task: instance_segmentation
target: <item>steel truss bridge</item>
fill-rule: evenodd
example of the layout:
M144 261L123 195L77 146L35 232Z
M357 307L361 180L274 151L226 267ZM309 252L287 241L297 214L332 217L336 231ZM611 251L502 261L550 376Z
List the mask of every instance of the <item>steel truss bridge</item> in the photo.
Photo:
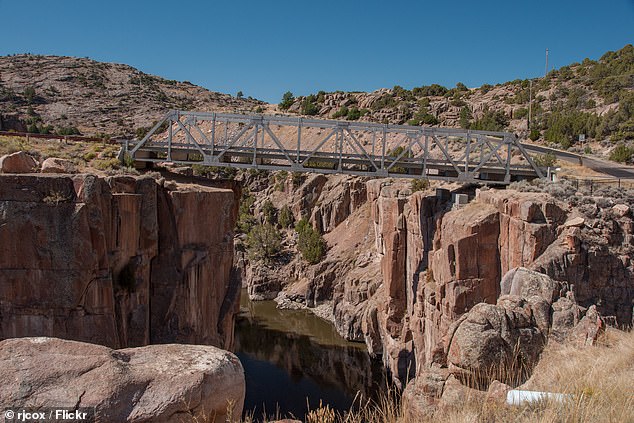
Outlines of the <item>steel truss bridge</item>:
M134 160L136 167L152 163L169 162L181 165L226 166L230 167L301 172L338 173L374 177L418 178L479 183L504 184L523 179L545 178L546 169L537 166L515 136L509 133L445 128L391 125L352 121L324 120L255 114L204 113L171 110L140 140L124 140L122 152Z

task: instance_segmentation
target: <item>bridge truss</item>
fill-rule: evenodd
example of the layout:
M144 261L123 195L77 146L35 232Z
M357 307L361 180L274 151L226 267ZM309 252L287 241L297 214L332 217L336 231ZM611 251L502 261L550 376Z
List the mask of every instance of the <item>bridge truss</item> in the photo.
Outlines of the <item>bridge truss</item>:
M324 120L255 114L238 114L171 111L140 140L126 140L122 150L138 164L168 162L184 165L226 166L230 167L303 172L338 173L375 177L419 178L480 183L507 184L515 180L541 178L545 177L545 170L537 166L515 136L511 133L444 128L378 124L369 122Z

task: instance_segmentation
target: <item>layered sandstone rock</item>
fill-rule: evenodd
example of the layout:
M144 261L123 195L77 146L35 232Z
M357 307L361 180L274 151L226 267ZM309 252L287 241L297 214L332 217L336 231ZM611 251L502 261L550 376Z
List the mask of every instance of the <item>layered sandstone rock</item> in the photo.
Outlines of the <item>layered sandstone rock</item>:
M177 190L168 190L150 178L115 177L103 179L92 175L63 176L1 175L0 183L0 337L52 336L96 343L116 348L166 342L206 343L230 349L233 335L233 318L238 306L239 280L232 278L233 232L237 211L236 198L231 190L181 187Z
M237 421L241 416L245 393L245 381L242 365L235 355L211 346L177 345L159 345L115 350L102 346L72 341L41 337L13 339L0 342L0 366L5 383L0 386L0 402L16 407L35 409L50 407L93 408L97 422L114 422L131 421L140 422Z

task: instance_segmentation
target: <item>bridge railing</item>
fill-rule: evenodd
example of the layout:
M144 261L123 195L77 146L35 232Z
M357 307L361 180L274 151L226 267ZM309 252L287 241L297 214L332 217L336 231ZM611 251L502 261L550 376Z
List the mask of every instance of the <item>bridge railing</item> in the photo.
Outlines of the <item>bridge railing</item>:
M186 165L227 166L231 167L330 173L343 173L366 176L419 178L498 183L508 183L513 180L544 177L544 171L536 165L513 134L501 132L381 124L353 121L324 120L255 114L241 114L170 111L141 140L124 141L124 150L136 162L171 162Z

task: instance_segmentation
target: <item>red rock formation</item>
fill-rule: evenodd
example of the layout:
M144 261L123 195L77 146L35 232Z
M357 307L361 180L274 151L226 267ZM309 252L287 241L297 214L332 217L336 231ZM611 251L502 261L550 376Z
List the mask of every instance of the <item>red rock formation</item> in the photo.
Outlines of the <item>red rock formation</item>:
M170 191L149 178L116 177L104 179L91 175L64 176L2 175L0 181L0 337L51 336L91 342L117 348L167 342L207 343L230 349L233 335L233 318L238 306L239 282L232 279L233 229L237 213L237 202L233 191L200 187Z

